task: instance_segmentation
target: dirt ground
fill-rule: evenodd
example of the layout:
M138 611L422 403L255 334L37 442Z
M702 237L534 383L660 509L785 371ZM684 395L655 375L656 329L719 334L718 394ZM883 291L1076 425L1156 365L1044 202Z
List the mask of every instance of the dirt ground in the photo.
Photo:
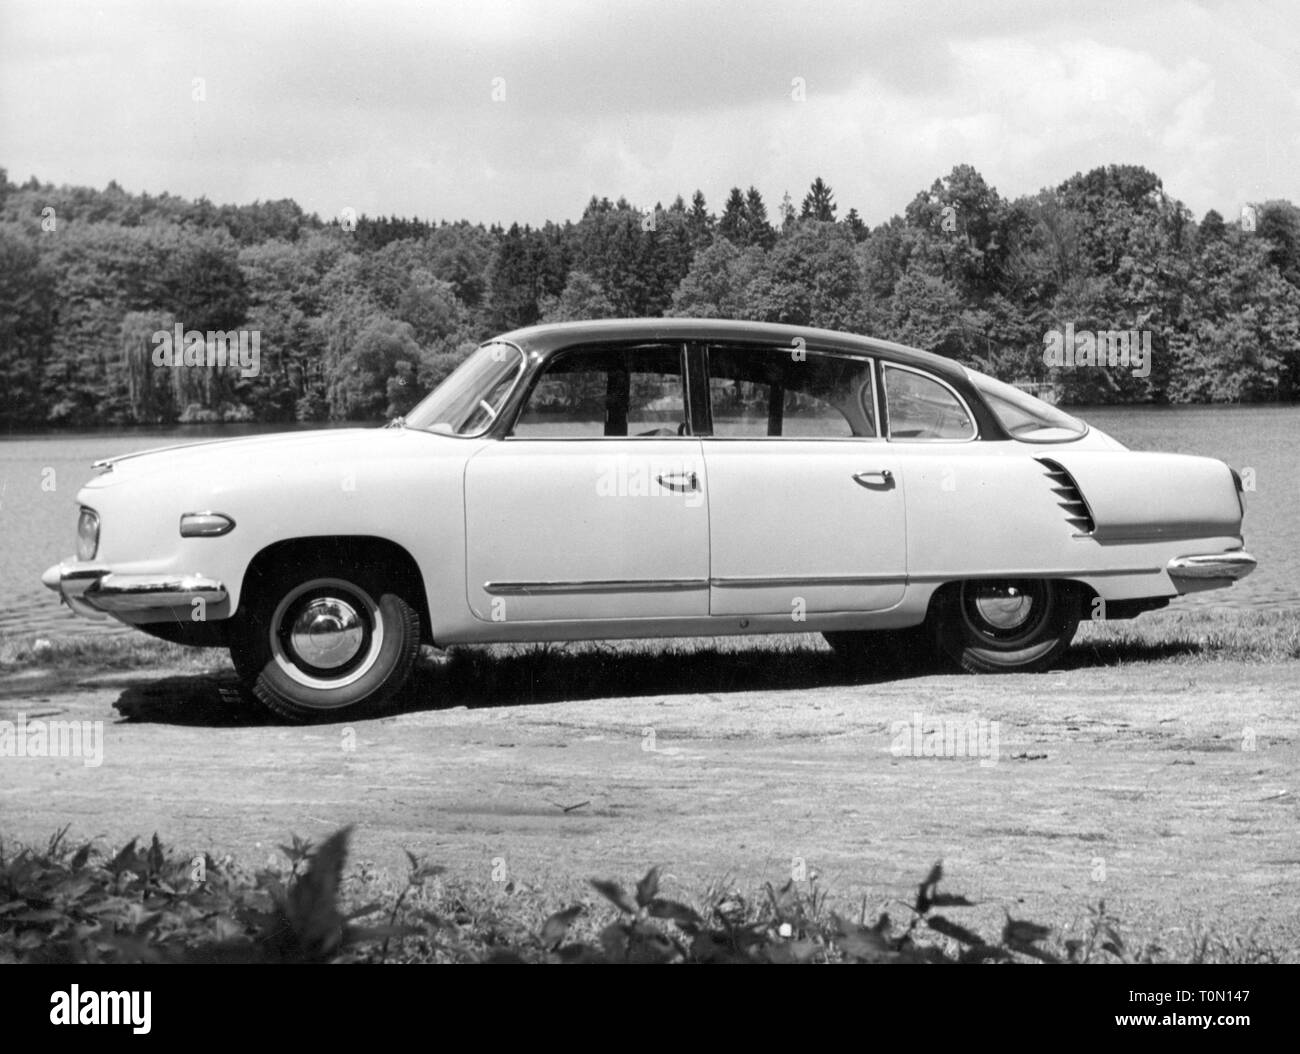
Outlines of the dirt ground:
M69 822L72 837L120 842L156 831L175 848L262 863L291 832L314 838L354 823L353 858L401 873L407 848L472 881L508 877L564 896L592 876L634 879L652 863L666 865L665 891L684 898L720 881L752 893L767 879L780 884L800 862L844 911L907 897L932 862L943 858L950 889L986 903L963 921L999 928L1004 913L1074 928L1101 897L1133 932L1177 941L1203 927L1227 937L1255 934L1294 956L1300 945L1300 707L1300 664L1148 662L1116 667L1082 665L1038 676L933 675L855 684L826 655L823 673L792 680L760 652L721 657L667 693L639 690L615 658L583 670L581 687L560 699L516 689L443 701L437 664L427 663L397 713L353 723L295 727L273 724L242 702L229 672L198 675L155 669L91 676L29 672L0 685L0 719L104 721L103 764L89 767L82 758L0 758L0 828L7 838L38 843ZM974 719L984 756L926 756L937 719Z

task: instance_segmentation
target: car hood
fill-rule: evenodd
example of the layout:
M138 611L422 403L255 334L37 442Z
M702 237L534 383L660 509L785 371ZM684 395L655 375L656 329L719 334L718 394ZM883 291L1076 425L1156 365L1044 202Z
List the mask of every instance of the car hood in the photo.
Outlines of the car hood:
M397 459L406 456L435 456L465 444L462 440L411 429L395 428L356 428L277 433L259 436L211 440L153 448L94 462L98 475L89 482L89 488L107 487L162 472L185 477L213 474L272 472L324 461L355 462L374 458Z

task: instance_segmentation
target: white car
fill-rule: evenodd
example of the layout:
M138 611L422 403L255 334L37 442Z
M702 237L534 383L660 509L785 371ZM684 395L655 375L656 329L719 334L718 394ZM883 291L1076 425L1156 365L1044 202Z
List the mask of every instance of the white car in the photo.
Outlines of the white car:
M100 473L79 493L78 556L48 570L43 580L82 615L108 615L169 641L229 648L236 668L264 704L287 719L339 718L385 699L405 681L421 645L818 631L851 660L932 646L970 671L1040 670L1066 650L1081 618L1130 618L1183 593L1226 586L1254 569L1243 547L1241 481L1226 464L1207 458L1134 451L1050 405L950 360L894 344L834 332L741 322L650 319L559 324L518 330L485 343L404 419L384 428L298 432L165 448L97 462Z

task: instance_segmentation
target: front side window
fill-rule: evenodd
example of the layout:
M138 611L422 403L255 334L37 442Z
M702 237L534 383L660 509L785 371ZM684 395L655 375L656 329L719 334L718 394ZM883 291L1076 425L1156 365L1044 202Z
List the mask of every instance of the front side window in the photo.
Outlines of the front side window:
M964 440L973 438L976 433L975 424L963 403L949 387L931 376L911 370L887 365L884 370L884 383L890 438L897 440Z
M713 348L709 352L709 387L714 436L724 438L844 438L877 436L871 360L804 349L782 348Z
M486 431L495 420L522 371L523 356L519 349L509 344L494 342L478 348L404 418L406 427L455 436L474 436Z
M558 353L550 362L528 396L511 434L521 438L671 437L688 434L685 393L680 346L641 346L630 348L585 349Z

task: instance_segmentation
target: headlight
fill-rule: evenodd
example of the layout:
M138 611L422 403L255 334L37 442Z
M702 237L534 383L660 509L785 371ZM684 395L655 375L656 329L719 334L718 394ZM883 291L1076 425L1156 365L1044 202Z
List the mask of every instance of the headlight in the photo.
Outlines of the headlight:
M77 556L80 561L90 561L94 559L97 553L100 528L100 521L97 513L90 508L81 507L77 528Z

